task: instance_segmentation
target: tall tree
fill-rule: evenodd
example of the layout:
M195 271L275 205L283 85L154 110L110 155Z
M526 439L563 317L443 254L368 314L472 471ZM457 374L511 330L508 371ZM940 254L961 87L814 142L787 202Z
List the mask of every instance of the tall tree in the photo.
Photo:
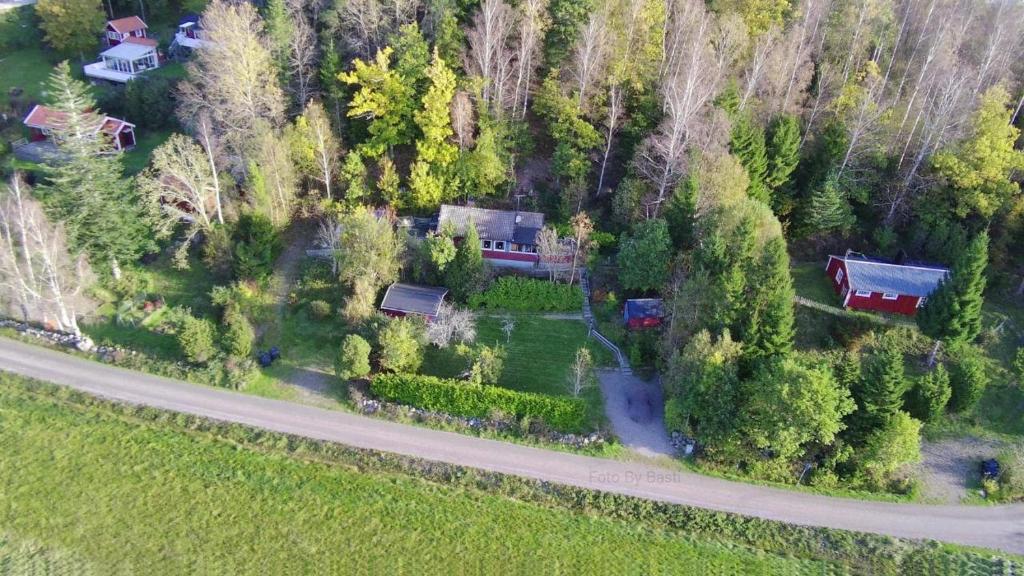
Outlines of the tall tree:
M68 62L61 62L51 76L48 88L51 107L61 114L61 121L52 131L63 160L49 170L45 184L40 191L52 214L64 224L70 244L85 251L95 263L104 263L115 278L120 278L121 264L133 262L146 251L155 247L149 230L150 214L124 176L120 156L109 154L109 143L98 130L104 118L96 112L96 106L86 85L72 78Z
M138 179L139 186L146 198L163 216L158 221L158 234L166 236L174 232L182 222L188 222L185 241L181 244L176 256L177 264L187 267L187 252L193 239L199 234L209 234L216 224L223 224L223 219L219 210L220 203L217 198L219 191L204 150L193 139L181 134L173 134L168 140L154 151L151 157L150 166Z
M387 47L378 51L373 61L368 63L357 59L353 64L353 70L340 76L342 83L360 86L349 104L348 116L369 119L370 139L360 145L361 152L368 157L375 158L391 150L395 145L406 143L411 139L411 121L415 105L414 98L415 94L414 87L391 66L392 49Z
M344 305L344 313L349 319L359 321L364 320L372 315L374 301L380 288L397 280L401 265L403 243L388 218L378 218L369 208L359 207L339 218L341 232L339 267L339 280L351 290Z
M743 332L744 355L747 359L760 361L764 359L785 356L791 351L795 337L794 302L795 293L789 268L789 259L784 238L776 237L768 241L762 250L760 261L750 273L748 284L751 288L745 304L746 328Z
M883 336L876 345L872 353L867 359L858 385L853 391L858 404L858 411L855 417L854 431L862 440L872 431L884 426L888 420L895 416L902 406L906 385L903 350L895 334L890 333Z
M297 164L308 166L311 177L323 186L326 199L333 200L334 192L332 185L338 171L341 152L341 147L331 125L329 117L322 104L318 101L310 101L302 115L296 118L295 128L301 143L302 154L307 160Z
M662 219L652 219L635 225L629 233L624 233L621 240L618 258L620 282L625 289L644 292L659 289L668 281L669 263L671 252L671 241L666 222Z
M97 39L102 33L106 19L100 0L40 0L34 9L41 21L40 26L45 33L44 39L57 51L67 55L76 55L83 59L86 52L91 52L97 45Z
M975 236L957 259L951 271L951 278L942 282L919 311L916 317L917 323L922 332L936 341L929 359L929 365L933 365L937 353L942 343L953 344L964 344L973 341L981 331L981 314L986 281L984 273L988 263L988 249L989 237L986 231Z
M178 117L186 126L205 114L209 117L215 133L225 146L232 165L237 168L244 167L250 144L256 139L262 123L278 127L284 116L284 99L271 52L268 48L262 20L250 3L235 4L220 0L213 0L203 13L202 24L205 34L217 41L204 43L187 66L188 78L179 84L179 102Z
M800 132L798 119L791 115L783 115L777 117L771 122L768 133L768 146L767 153L769 164L765 179L765 183L774 191L778 191L786 185L797 166L799 159Z
M86 294L94 278L84 256L72 254L61 226L48 220L39 202L32 198L28 188L16 173L0 191L0 301L5 302L11 315L19 315L23 320L36 322L79 335L78 316L91 312L95 305Z
M467 72L480 78L483 83L480 93L480 97L489 111L498 115L511 107L514 87L510 81L513 67L513 52L509 46L509 41L515 25L515 15L513 9L503 0L483 0L466 35L468 46L466 68Z
M480 239L475 224L471 222L467 226L465 236L457 248L455 256L447 266L445 272L446 284L452 292L453 297L456 301L464 302L472 295L482 289L485 279L486 271Z

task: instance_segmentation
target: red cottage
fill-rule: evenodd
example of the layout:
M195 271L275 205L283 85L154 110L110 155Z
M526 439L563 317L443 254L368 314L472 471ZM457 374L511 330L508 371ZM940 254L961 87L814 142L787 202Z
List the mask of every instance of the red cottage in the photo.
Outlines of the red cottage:
M448 205L442 205L438 218L438 229L446 225L453 225L457 239L464 236L468 223L472 221L476 227L481 241L483 257L496 266L524 268L533 268L539 261L536 245L536 237L544 225L544 215L536 212L507 211Z
M133 148L136 142L134 132L135 125L112 117L96 114L91 116L95 123L95 132L103 134L110 139L113 150L119 152ZM24 120L24 125L30 129L32 142L39 142L49 139L53 129L58 128L63 121L65 115L61 112L41 105L36 105Z
M830 255L826 268L827 273L842 301L844 307L861 310L867 310L912 315L926 302L927 298L950 274L948 269L934 266L899 264L871 258L848 250L845 256Z
M146 38L148 25L137 16L130 16L124 18L108 21L106 25L104 39L107 45L111 47L118 45L130 38Z
M397 283L390 286L386 292L379 309L385 314L392 317L416 316L423 317L428 323L437 317L441 305L448 291L446 288Z

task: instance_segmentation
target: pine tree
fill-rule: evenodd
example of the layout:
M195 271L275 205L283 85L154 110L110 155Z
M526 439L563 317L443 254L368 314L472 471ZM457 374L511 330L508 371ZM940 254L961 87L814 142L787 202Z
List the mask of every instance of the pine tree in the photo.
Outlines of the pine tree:
M922 376L908 395L907 402L907 408L911 415L924 422L933 422L942 416L949 402L952 393L949 374L943 365L939 364L931 371Z
M749 362L785 356L792 350L795 334L793 302L795 294L793 287L785 241L779 236L768 241L763 250L760 261L750 277L751 293L746 302L745 322L748 327L743 338L745 359Z
M476 293L482 288L486 273L480 239L474 223L469 222L462 243L458 246L455 257L448 265L445 271L446 284L450 289L455 300L464 303L471 295Z
M923 333L936 340L929 363L934 363L935 356L941 343L954 344L969 343L977 337L981 330L981 312L986 281L984 274L988 259L988 248L989 238L987 232L982 232L975 237L957 259L952 269L950 278L943 282L939 286L928 298L926 303L916 316L917 324Z
M65 223L71 245L88 253L94 263L106 263L114 277L119 277L121 264L135 261L146 251L155 248L150 227L151 219L146 206L124 177L120 156L109 152L110 142L98 130L103 117L95 111L96 105L86 85L72 78L69 65L66 61L58 65L50 78L49 89L51 107L63 114L63 121L52 133L62 160L49 171L45 185L41 191L45 202L55 217Z
M341 126L342 119L341 108L346 95L339 78L343 68L340 55L336 48L332 37L324 48L324 53L320 65L319 80L324 92L325 99L334 116L334 122L336 126Z

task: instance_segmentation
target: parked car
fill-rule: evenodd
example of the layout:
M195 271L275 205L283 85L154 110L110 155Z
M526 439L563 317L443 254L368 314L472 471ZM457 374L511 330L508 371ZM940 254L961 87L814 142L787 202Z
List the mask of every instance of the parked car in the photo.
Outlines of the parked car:
M997 478L999 476L1001 469L999 462L995 459L982 460L979 467L981 476L983 480L989 480Z

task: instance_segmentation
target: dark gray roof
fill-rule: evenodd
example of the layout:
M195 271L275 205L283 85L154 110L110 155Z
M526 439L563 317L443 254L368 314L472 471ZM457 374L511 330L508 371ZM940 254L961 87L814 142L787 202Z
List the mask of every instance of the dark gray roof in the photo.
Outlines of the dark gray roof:
M474 223L481 239L490 240L501 240L519 243L533 244L537 234L544 225L544 214L535 212L507 211L448 205L442 205L438 216L439 227L449 223L454 226L455 234L459 236L464 235L469 221Z
M936 289L942 280L948 278L950 272L946 268L886 263L863 258L831 256L845 262L851 289L894 294L901 294L922 297L927 296Z
M388 310L412 314L418 314L430 316L436 315L443 300L448 291L447 288L395 283L389 287L380 306L381 310Z

